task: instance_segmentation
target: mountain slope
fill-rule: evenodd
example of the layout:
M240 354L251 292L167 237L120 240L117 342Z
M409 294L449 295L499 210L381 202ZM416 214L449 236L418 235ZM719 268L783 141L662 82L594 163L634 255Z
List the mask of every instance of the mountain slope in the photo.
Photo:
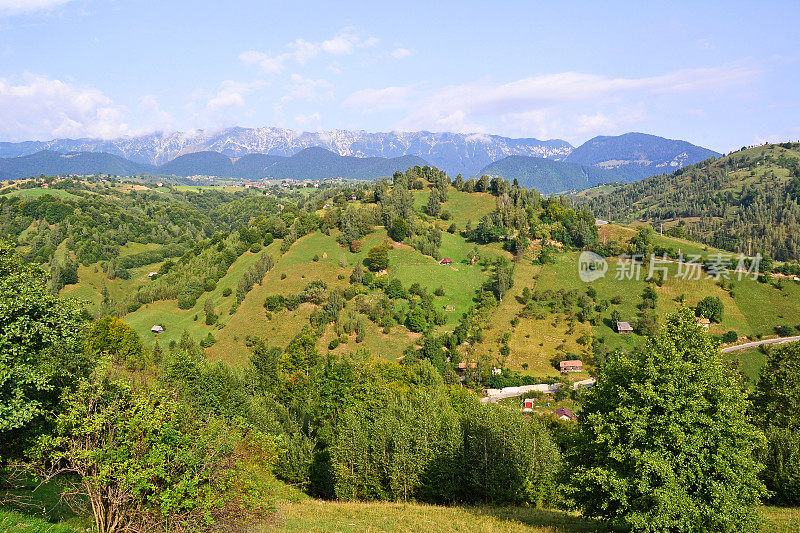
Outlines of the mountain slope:
M628 133L617 136L601 136L593 138L574 150L566 157L564 161L589 166L595 166L614 171L624 181L630 181L661 173L670 172L689 164L693 164L720 154L708 149L697 146L685 141L673 140L642 133Z
M614 220L649 222L659 226L662 222L667 233L680 237L687 237L733 252L751 254L759 252L780 260L800 260L800 143L783 143L778 145L766 145L738 151L720 159L706 161L680 169L668 175L657 175L636 183L619 185L608 191L587 191L577 197L585 197L590 208L599 213L610 212Z
M155 167L132 162L118 156L104 153L96 153L82 152L63 154L50 151L42 151L34 154L20 157L0 159L0 179L12 179L43 174L49 175L64 174L111 174L123 176L155 172Z
M157 167L135 163L112 154L83 152L63 154L50 151L43 151L32 155L0 159L0 179L13 179L42 174L113 174L121 176L143 175L186 176L202 175L246 179L318 179L331 178L370 179L390 176L396 171L402 171L416 165L427 165L427 161L415 156L404 156L390 159L377 157L368 158L340 156L326 149L316 147L303 150L291 157L272 156L263 154L250 154L234 160L220 152L204 151L182 155L169 162Z
M291 157L278 161L266 170L273 178L310 179L320 179L326 177L345 177L357 179L367 179L385 176L390 176L396 171L401 171L416 165L424 165L429 164L424 160L415 156L404 156L390 159L373 157L367 158L340 156L324 148L312 147L303 150Z
M180 156L169 162L159 167L157 171L160 174L181 176L202 175L207 175L227 177L232 177L234 174L234 166L230 158L217 152L209 151L203 151Z
M269 175L268 169L278 162L286 159L285 157L272 155L252 153L242 156L233 161L234 173L235 177L243 179L258 179L263 177Z
M529 188L534 188L544 194L550 194L572 190L583 190L594 186L610 178L611 173L604 169L596 167L590 167L562 161L556 161L540 158L521 156L509 156L484 167L479 173L494 176L499 176L509 180L517 179L520 184Z

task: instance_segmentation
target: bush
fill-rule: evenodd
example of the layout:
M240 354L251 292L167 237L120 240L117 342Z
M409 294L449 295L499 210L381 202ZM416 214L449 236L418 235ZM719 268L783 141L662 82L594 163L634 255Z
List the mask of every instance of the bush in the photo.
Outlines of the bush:
M699 301L694 311L697 317L704 317L715 323L719 323L722 321L724 313L724 306L719 297L708 296Z
M255 475L255 465L267 465L269 471L277 456L275 442L257 433L246 436L244 431L217 418L204 419L195 415L166 390L135 390L127 382L105 378L95 382L83 381L75 392L66 397L54 425L55 434L41 435L33 454L38 473L48 479L63 473L60 478L66 485L64 496L90 504L99 532L115 531L114 521L119 530L200 530L224 522L237 529L234 523L257 505L255 495L266 488L263 477Z
M722 340L723 342L728 344L736 342L738 339L738 333L732 330L731 330L722 335Z
M389 262L388 252L389 248L385 245L380 245L372 248L368 251L367 256L364 260L364 265L371 271L376 272L388 268Z
M230 287L226 287L222 292L222 296L225 297L227 297L231 295L232 294L232 290Z
M278 311L286 307L286 299L281 295L271 295L266 297L264 304L264 308L268 311Z

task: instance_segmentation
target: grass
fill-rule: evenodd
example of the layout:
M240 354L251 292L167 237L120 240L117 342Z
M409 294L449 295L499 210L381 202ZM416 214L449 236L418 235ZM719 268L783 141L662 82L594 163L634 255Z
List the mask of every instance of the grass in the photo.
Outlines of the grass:
M442 211L448 211L453 217L447 221L440 221L440 226L447 228L454 222L459 230L464 229L469 220L474 228L483 216L489 214L494 211L497 199L488 193L465 193L450 187L448 191L448 201L442 204ZM431 191L427 188L421 191L413 191L415 209L421 214L427 203Z
M727 353L727 359L737 364L741 373L745 378L746 382L749 387L753 387L758 383L758 379L762 368L766 365L768 355L757 348L750 348L748 349Z
M74 197L76 196L66 190L58 189L33 188L31 189L24 189L18 190L8 193L8 196L13 196L25 198L35 198L49 194L57 196L70 197Z
M39 533L75 533L84 529L65 524L59 523L51 523L41 518L36 517L2 509L0 509L0 532Z
M348 532L398 532L421 531L459 532L520 532L543 533L596 531L599 527L594 523L564 512L518 507L448 507L407 503L329 502L308 499L280 505L274 522L254 531L317 532L327 531Z

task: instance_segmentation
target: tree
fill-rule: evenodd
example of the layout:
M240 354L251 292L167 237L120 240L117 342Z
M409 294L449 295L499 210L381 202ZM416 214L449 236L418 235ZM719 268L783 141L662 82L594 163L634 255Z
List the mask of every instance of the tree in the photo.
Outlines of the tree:
M767 444L761 455L765 468L762 475L767 487L772 493L771 499L775 502L787 505L796 505L800 500L800 343L791 343L770 349L766 364L762 369L753 400L753 418L758 426L766 432Z
M573 503L585 516L598 518L639 531L657 532L688 531L758 531L758 516L756 507L766 490L758 477L760 467L753 454L763 443L763 435L746 419L747 401L742 385L725 364L715 342L702 328L698 328L690 310L684 308L667 318L665 329L632 354L622 354L605 364L599 374L596 386L587 391L579 423L579 441L571 451L570 496Z
M391 235L392 239L398 242L402 242L408 235L409 231L408 223L402 218L398 217L393 221L391 229Z
M502 300L506 293L513 285L513 276L514 268L512 263L508 260L504 258L499 258L496 263L492 288L498 300L502 301Z
M148 362L142 341L138 333L130 326L119 318L112 316L107 316L97 321L88 328L86 335L87 351L95 357L105 354L110 355L113 361L130 369L143 369Z
M431 189L428 201L426 207L426 212L429 216L434 217L438 217L441 212L441 207L438 190L434 188L435 189Z
M39 473L49 480L61 474L69 489L68 495L86 498L90 503L97 530L104 533L126 530L169 530L180 527L194 530L207 527L223 519L235 517L252 501L248 494L255 486L252 478L237 470L246 441L242 431L217 419L198 419L167 391L152 390L134 391L129 383L104 377L94 381L82 381L76 391L65 396L54 434L41 436L32 453ZM274 447L263 447L266 462L274 461Z
M698 302L695 311L696 316L700 317L704 317L715 323L719 323L722 321L724 313L724 305L719 297L707 296Z
M372 248L368 251L367 256L364 260L364 263L370 271L376 272L388 268L389 263L388 248L386 245L379 245Z
M88 374L93 366L93 359L83 350L83 328L87 318L84 311L74 302L54 296L48 289L45 274L40 268L23 263L10 243L0 241L0 461L17 456L32 436L42 431L54 411L61 392L72 386L77 379Z

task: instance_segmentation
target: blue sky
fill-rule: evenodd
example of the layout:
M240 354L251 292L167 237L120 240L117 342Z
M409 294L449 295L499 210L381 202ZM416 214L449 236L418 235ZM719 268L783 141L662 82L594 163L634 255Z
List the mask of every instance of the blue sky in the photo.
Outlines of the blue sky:
M767 140L800 140L800 51L795 23L800 17L800 2L729 2L716 6L709 2L402 2L312 2L31 0L0 0L0 141L86 136L107 138L160 131L270 126L303 130L364 129L369 131L418 130L487 133L516 137L561 138L577 145L596 135L641 131L690 141L722 152Z

